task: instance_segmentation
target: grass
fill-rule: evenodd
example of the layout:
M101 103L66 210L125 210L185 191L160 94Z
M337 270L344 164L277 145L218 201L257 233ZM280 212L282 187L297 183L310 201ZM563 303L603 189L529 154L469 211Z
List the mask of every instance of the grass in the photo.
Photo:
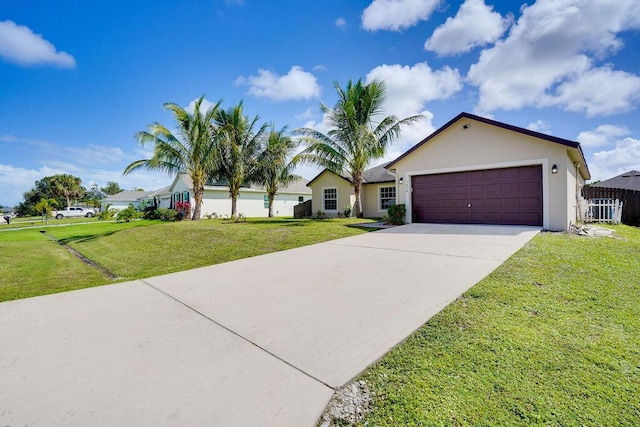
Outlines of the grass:
M362 219L298 220L287 218L250 219L245 223L234 223L229 220L208 220L165 223L154 221L136 221L129 223L96 223L63 227L42 228L46 232L117 276L117 281L131 280L195 268L297 247L362 233L366 231L345 226L363 221ZM114 282L68 253L66 249L42 235L39 228L0 232L0 277L7 279L0 282L0 301L22 298L106 284Z
M20 231L9 231L0 233L0 297L0 301L10 300L76 289L110 283L103 275L91 267L83 263L61 246L35 230L22 230Z
M19 228L47 226L46 221L40 216L36 216L34 217L26 217L12 218L10 224L3 222L0 225L0 230ZM90 218L82 217L64 218L60 220L53 218L49 218L48 222L48 227L60 226L65 225L83 223L89 223L98 221L98 217L94 216Z
M521 426L640 425L640 229L621 226L616 228L619 238L588 238L562 234L544 233L538 236L493 273L432 319L362 375L374 393L373 410L361 423L378 426L435 426L498 425Z

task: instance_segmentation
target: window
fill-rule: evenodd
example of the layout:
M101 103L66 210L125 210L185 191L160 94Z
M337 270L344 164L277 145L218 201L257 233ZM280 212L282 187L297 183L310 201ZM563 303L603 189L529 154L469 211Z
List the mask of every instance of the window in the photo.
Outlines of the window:
M190 202L190 193L188 191L184 191L182 194L182 202L186 202L186 203Z
M304 196L298 196L298 203L303 203L304 201Z
M379 187L379 204L380 210L387 210L391 206L396 204L396 190L395 186L391 187Z
M177 192L174 192L172 198L172 208L175 208L176 204L180 202L181 201L180 199L181 193Z
M263 198L264 204L264 208L267 209L268 209L269 205L269 202L268 195L264 195Z
M337 210L337 188L324 188L323 191L323 205L325 211L333 211Z

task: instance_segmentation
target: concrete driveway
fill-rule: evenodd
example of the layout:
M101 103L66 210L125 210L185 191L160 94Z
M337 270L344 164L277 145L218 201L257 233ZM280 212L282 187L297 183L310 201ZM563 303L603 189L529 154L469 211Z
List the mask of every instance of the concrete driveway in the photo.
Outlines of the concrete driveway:
M538 232L534 227L412 224L320 244L159 277L0 304L0 425L135 425L314 426L336 388L346 384L449 303L496 268Z

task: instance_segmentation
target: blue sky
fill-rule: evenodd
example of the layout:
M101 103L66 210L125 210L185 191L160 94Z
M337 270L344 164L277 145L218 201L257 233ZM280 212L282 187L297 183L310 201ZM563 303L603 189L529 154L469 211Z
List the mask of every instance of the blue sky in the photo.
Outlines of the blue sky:
M292 129L304 126L326 130L318 105L335 103L333 81L344 85L348 79L384 80L388 89L386 113L401 116L422 113L428 118L408 132L390 150L387 159L394 158L463 110L582 143L594 179L604 179L640 166L640 3L636 0L549 0L524 3L514 1L362 0L294 0L92 1L4 0L0 5L0 205L13 205L42 177L62 172L81 176L84 186L116 180L124 188L156 189L169 184L172 177L142 171L123 178L122 171L129 162L148 156L150 147L141 147L132 136L154 120L171 125L171 117L163 108L163 102L173 102L186 106L203 94L211 103L221 99L226 108L243 99L247 113ZM304 166L298 173L311 179L317 171Z

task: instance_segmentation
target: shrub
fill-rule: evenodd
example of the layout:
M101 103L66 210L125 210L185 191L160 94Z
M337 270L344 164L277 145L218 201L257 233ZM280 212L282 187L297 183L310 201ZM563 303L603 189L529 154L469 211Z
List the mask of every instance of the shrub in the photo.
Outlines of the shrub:
M245 215L241 213L238 213L234 220L235 223L243 223L247 220Z
M322 210L318 210L318 211L314 213L312 217L315 219L323 219L327 218L327 217Z
M405 204L399 204L390 206L389 207L387 212L390 223L396 225L401 225L405 223L406 212L406 208Z
M175 210L166 208L159 208L157 209L149 210L144 213L144 219L152 219L166 221L175 221L177 218L177 213Z
M351 206L346 206L344 209L343 214L344 212L344 217L347 218L351 217L352 210Z
M98 217L99 220L107 220L111 219L116 215L117 211L115 208L111 208L111 204L107 204L103 211L99 212Z
M133 219L139 218L140 216L140 212L132 205L134 204L128 204L130 205L126 208L118 212L117 217L117 222L129 222Z

